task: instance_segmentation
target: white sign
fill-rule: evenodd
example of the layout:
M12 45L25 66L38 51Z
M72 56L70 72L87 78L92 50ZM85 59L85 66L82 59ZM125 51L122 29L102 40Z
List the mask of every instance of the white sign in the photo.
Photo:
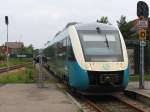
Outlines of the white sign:
M148 20L139 20L138 23L138 27L141 28L147 28L148 26Z
M18 58L25 58L27 56L25 55L17 55Z
M140 46L146 46L146 42L145 41L141 41L140 44Z

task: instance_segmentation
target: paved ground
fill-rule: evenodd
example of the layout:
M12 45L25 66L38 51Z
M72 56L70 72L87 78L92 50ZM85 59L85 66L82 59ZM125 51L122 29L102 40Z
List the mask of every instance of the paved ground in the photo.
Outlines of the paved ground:
M148 95L149 97L150 95L150 81L145 81L145 88L143 89L139 89L139 82L130 82L127 88L128 90L132 90L136 92L137 92Z
M59 90L55 84L52 84L48 85L48 88L44 88L44 89L37 88L36 84L6 84L8 85L1 86L0 89L0 112L77 112L77 108L68 97L68 96L64 94L61 90Z

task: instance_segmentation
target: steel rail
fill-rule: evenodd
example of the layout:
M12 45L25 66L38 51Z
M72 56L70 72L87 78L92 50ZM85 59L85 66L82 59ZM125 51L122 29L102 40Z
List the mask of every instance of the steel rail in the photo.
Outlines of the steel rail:
M103 108L103 107L99 105L99 106L90 100L86 99L86 103L92 108L96 111L99 112L106 112Z
M139 106L138 104L137 106L135 100L134 102L129 100L130 99L123 98L118 95L117 96L115 95L112 96L121 102L136 110L140 112L150 112L150 110L148 110Z
M143 92L143 93L136 91L129 90L125 90L124 93L124 95L128 97L137 101L138 101L144 105L148 106L146 107L148 108L143 107L144 110L145 108L145 111L150 112L150 96L147 94Z
M13 66L0 68L0 74L5 72L10 71L12 70L21 68L25 66L27 64L21 64L19 65L15 65Z
M86 103L89 105L91 105L89 106L95 110L97 111L95 112L110 112L110 110L106 107L102 105L100 104L102 103L98 103L98 104L94 102L91 100L86 99ZM141 109L140 107L133 105L135 104L129 103L129 102L122 99L123 98L115 97L118 101L131 108L132 109L136 110L138 112L150 112L150 111L145 109Z

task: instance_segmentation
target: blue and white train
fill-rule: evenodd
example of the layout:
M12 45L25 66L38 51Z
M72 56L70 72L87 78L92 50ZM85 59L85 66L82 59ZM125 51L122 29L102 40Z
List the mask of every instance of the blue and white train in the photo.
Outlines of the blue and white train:
M110 92L121 91L125 89L128 83L128 59L127 52L124 40L121 33L120 33L119 29L111 25L109 25L98 23L93 23L89 24L77 24L69 25L62 31L56 34L56 35L53 39L48 45L44 52L47 57L49 57L49 61L48 63L50 68L49 69L53 71L59 77L64 80L66 80L71 87L81 91L84 92L100 92L98 93L105 92Z

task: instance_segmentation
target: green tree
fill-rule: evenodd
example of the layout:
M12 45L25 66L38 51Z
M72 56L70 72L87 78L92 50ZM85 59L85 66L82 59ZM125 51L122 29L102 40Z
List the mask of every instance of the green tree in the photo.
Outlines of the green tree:
M22 48L17 50L16 53L19 54L26 54L33 55L33 51L34 49L32 44L26 47L24 47Z
M2 53L0 53L0 61L5 61L6 59L6 55Z
M121 15L119 22L118 20L117 23L119 28L122 27L127 24L126 17L126 16Z
M33 52L33 57L36 57L39 53L39 49L34 49Z
M103 16L99 19L101 20L97 20L98 23L102 23L107 24L109 23L108 17L107 16Z
M126 39L131 39L135 38L137 37L131 35L134 33L130 30L133 28L133 21L127 22L126 20L126 16L121 15L120 19L117 21L118 26L125 40Z
M33 45L32 44L30 45L26 48L26 52L30 54L33 54Z

